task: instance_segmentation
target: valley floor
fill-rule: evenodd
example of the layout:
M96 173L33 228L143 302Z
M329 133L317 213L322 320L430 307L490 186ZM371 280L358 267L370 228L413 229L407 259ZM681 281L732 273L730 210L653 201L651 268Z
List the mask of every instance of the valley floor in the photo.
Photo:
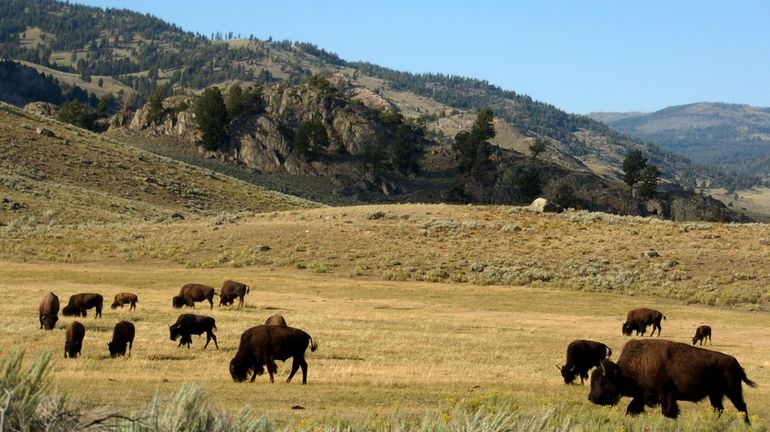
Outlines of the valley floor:
M28 358L45 351L54 351L54 386L79 406L124 412L141 409L157 391L165 399L183 383L203 383L212 404L235 414L245 405L258 414L265 413L277 426L298 428L313 422L347 421L356 424L372 424L394 418L420 418L462 404L505 403L520 411L556 409L602 422L601 429L646 429L659 427L701 430L704 421L716 421L708 404L681 403L682 415L678 423L663 419L657 408L635 419L623 416L628 398L614 408L594 406L587 401L588 385L564 385L556 366L563 364L566 345L575 338L601 340L611 347L616 360L628 338L619 335L627 310L645 305L665 312L662 337L688 343L697 326L707 322L714 330L714 349L736 356L759 389L743 388L754 425L764 431L770 418L770 314L696 306L658 298L601 293L576 292L505 285L480 285L405 281L390 282L296 269L255 266L236 268L186 268L180 265L93 263L26 263L10 260L0 262L0 347L25 349ZM306 330L320 346L316 352L307 352L309 367L308 385L302 387L299 375L291 384L284 383L290 364L280 364L276 384L269 385L267 375L258 377L256 383L233 383L227 370L241 333L275 313L283 314L289 325ZM55 291L64 306L70 294L95 291L105 296L104 318L93 319L93 312L81 319L87 330L81 359L63 359L64 328L72 319L63 316L54 332L38 330L37 305L47 291ZM186 282L199 282L219 287L224 279L240 280L252 286L244 308L198 306L193 310L172 310L171 297ZM180 348L169 339L168 328L183 311L211 315L216 319L220 349L202 349L205 339L194 338L192 349ZM137 335L131 358L110 359L106 347L114 324L123 318L136 323ZM117 292L135 292L140 297L136 312L107 307ZM728 401L722 420L733 427L742 427Z

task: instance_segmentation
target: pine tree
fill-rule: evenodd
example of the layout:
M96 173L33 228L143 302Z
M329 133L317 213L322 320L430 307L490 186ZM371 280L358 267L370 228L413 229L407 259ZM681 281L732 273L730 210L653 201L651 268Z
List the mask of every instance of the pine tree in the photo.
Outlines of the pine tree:
M202 95L198 98L194 107L195 118L202 135L200 143L205 149L216 151L221 147L227 137L227 124L228 120L227 109L220 89L216 87L210 87L205 90Z

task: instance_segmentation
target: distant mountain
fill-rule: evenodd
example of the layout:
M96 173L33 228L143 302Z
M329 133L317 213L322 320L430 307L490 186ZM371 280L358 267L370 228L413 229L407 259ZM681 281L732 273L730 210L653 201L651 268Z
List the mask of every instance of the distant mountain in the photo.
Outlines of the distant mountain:
M697 163L714 165L746 174L759 174L765 177L770 177L770 108L720 103L696 103L670 107L651 113L593 113L589 115L596 120L604 122L617 131L660 146L665 149L682 155Z
M326 77L341 93L343 103L336 107L302 106L295 112L268 112L266 116L252 118L275 126L274 140L257 147L246 160L242 152L232 156L252 169L291 173L297 127L318 122L312 113L336 116L320 119L335 147L345 139L334 119L350 114L376 137L366 142L393 145L399 122L424 128L430 149L420 162L445 167L441 182L452 180L449 193L436 196L476 202L514 203L522 200L517 187L510 187L527 174L531 179L536 171L543 190L556 191L561 184L570 184L570 176L591 179L575 185L585 198L596 202L596 197L611 189L613 197L599 206L626 213L637 207L622 181L621 163L629 150L642 149L647 159L661 169L669 189L689 194L677 185L694 186L703 175L718 183L720 173L697 171L685 158L617 132L586 116L568 114L553 106L476 79L438 74L411 74L367 63L349 62L310 43L259 40L251 36L225 34L199 35L153 17L122 9L103 9L50 0L0 0L0 53L59 80L67 79L88 91L94 101L99 92L132 94L135 108L141 108L153 90L161 84L169 85L172 94L191 97L212 84L226 90L236 84L259 84L266 94L288 102L314 76ZM491 157L495 161L490 182L454 181L454 155L451 145L457 132L470 129L477 110L491 106L495 115L495 127L499 132L492 142L502 150ZM399 200L386 178L345 180L367 190L365 200ZM381 163L370 159L392 152L391 147L373 148L358 154L364 143L351 142L343 146L351 160L366 159L378 170ZM295 167L297 173L329 173L328 161L339 155L325 155L322 159ZM538 140L548 143L536 162L529 157L529 145ZM434 179L419 177L420 185L395 190L417 191ZM265 163L263 149L275 150L273 163ZM242 138L262 132L259 127L255 130L242 129ZM326 180L337 181L340 176L334 174ZM402 184L407 185L414 179L408 176ZM441 156L441 164L432 160Z

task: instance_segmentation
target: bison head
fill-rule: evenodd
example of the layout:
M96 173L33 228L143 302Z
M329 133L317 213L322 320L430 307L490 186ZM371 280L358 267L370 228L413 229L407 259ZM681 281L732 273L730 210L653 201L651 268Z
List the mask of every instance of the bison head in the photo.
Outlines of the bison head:
M632 335L633 329L634 331L634 326L626 322L625 321L622 325L622 334L628 336Z
M179 326L178 324L174 324L169 327L170 331L170 340L175 341L180 335L179 330Z
M230 367L229 368L231 376L235 382L242 382L246 380L248 375L248 368L236 361L236 358L233 358L230 363Z
M114 341L110 341L112 342L108 342L108 346L109 352L111 357L115 357L119 355L125 355L126 348L126 344L125 343L121 343Z
M591 386L588 398L592 403L600 405L615 405L619 400L621 396L620 388L621 372L618 365L609 360L602 360L600 368L595 369L592 373L590 382Z
M572 384L575 379L577 375L574 371L574 366L563 365L560 369L561 374L564 379L566 385L567 384Z
M117 302L113 302L111 305L111 309L115 309L119 306L122 306Z
M44 315L42 318L42 324L44 329L46 330L50 330L54 329L56 324L58 320L58 316L49 314L50 315Z
M62 314L65 316L78 316L80 313L80 309L76 307L73 305L66 305L62 310Z
M81 348L80 344L75 342L71 343L66 341L65 346L65 350L70 358L75 358L81 350Z
M174 296L172 299L172 304L174 308L181 308L186 305L186 302L184 298L180 296Z

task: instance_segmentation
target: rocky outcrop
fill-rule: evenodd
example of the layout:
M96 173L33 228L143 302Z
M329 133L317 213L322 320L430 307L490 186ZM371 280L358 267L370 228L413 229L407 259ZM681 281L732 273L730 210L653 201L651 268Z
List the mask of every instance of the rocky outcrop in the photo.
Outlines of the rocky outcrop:
M57 105L51 103L43 102L32 102L25 105L23 109L28 112L38 115L43 116L48 116L50 117L55 116L59 109Z
M187 141L194 142L201 137L194 120L194 114L190 108L194 102L191 98L179 97L172 97L164 100L163 104L164 110L163 117L163 121L159 124L152 123L149 119L149 105L145 105L136 111L128 124L129 129L146 130L155 136L167 135L171 135L180 137ZM110 127L115 127L125 123L126 119L120 118L116 115L110 123Z

